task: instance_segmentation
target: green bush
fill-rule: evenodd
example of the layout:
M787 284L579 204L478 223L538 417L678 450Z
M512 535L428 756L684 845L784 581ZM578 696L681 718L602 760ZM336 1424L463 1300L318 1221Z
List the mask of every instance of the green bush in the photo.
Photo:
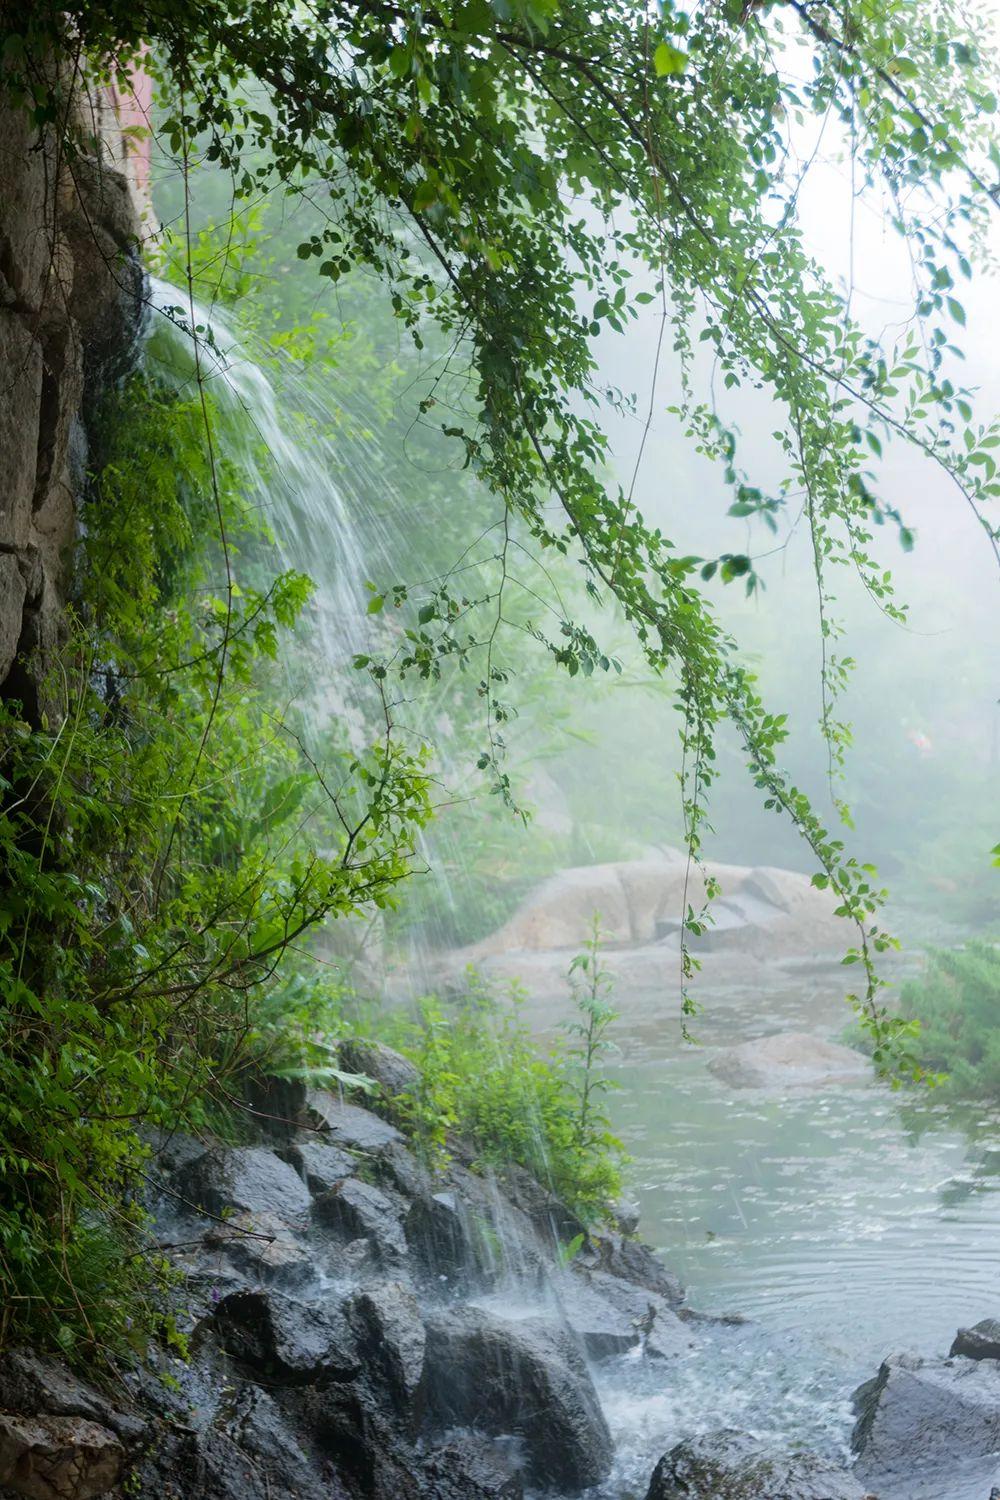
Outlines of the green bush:
M956 949L932 951L926 974L903 985L901 997L903 1015L921 1023L915 1047L926 1070L947 1074L940 1086L953 1097L1000 1099L1000 946L980 941Z
M446 1006L434 997L421 1000L416 1019L398 1019L385 1025L380 1033L420 1066L422 1083L417 1096L396 1101L402 1121L434 1162L447 1158L452 1136L460 1136L474 1145L480 1165L501 1169L509 1164L522 1165L590 1224L601 1220L622 1189L623 1147L611 1129L600 1100L610 1083L600 1074L589 1012L581 1002L580 1034L544 1053L539 1050L522 1016L523 994L514 986L502 1001L470 972L468 993L460 1004Z
M289 572L266 579L267 545L236 468L213 459L205 432L222 419L212 405L139 377L109 403L105 459L85 508L80 584L52 722L30 722L17 702L0 708L0 1335L54 1344L81 1358L141 1344L157 1320L155 1284L161 1265L143 1240L141 1128L179 1122L197 1127L225 1108L247 1048L268 1024L256 1016L284 954L317 921L386 901L409 866L412 834L428 813L421 760L386 739L356 758L333 746L322 777L295 724L279 716L278 651L308 595L308 580Z

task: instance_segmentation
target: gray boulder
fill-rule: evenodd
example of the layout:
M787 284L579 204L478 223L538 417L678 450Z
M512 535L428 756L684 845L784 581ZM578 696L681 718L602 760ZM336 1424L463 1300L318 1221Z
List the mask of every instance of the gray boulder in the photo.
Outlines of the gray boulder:
M28 1416L0 1413L0 1484L29 1500L91 1500L108 1492L118 1481L124 1464L125 1450L117 1436L107 1428L83 1417L51 1415Z
M391 1142L403 1142L403 1136L399 1130L370 1111L345 1102L331 1092L320 1089L309 1089L300 1113L298 1123L305 1128L316 1131L328 1137L332 1143L346 1148L376 1153Z
M959 1328L950 1350L950 1357L962 1357L978 1360L1000 1360L1000 1321L993 1319L985 1319L970 1328Z
M322 1378L349 1380L361 1369L354 1338L343 1316L332 1308L296 1301L274 1291L238 1291L221 1298L207 1326L219 1347L256 1378L262 1378L272 1385L298 1385L312 1383Z
M191 1160L176 1174L177 1189L187 1207L200 1208L217 1217L240 1212L269 1214L287 1223L305 1219L310 1206L310 1193L295 1169L264 1146L211 1149Z
M424 1500L523 1500L523 1489L520 1479L490 1441L474 1434L457 1435L449 1444L434 1451L423 1467Z
M421 1078L420 1070L413 1062L392 1048L377 1041L357 1038L342 1041L338 1047L340 1063L346 1071L368 1077L377 1085L385 1099L392 1099L400 1095L414 1093L419 1086Z
M315 1200L315 1212L318 1222L331 1226L348 1239L368 1239L376 1259L383 1264L396 1264L406 1258L407 1244L403 1228L404 1203L396 1195L353 1177L340 1182Z
M573 1495L601 1481L611 1468L612 1444L598 1398L576 1342L560 1325L531 1319L513 1323L495 1317L481 1309L469 1307L437 1315L427 1321L428 1422L436 1430L466 1425L493 1435L512 1434L522 1438L528 1482Z
M425 1331L416 1300L409 1288L397 1281L372 1286L356 1293L350 1304L349 1317L357 1338L359 1350L370 1382L374 1373L383 1384L396 1410L414 1424L421 1414L424 1389Z
M615 1232L591 1236L587 1245L574 1264L604 1271L632 1286L644 1288L662 1297L675 1309L684 1303L684 1289L677 1277L665 1267L651 1248L643 1243Z
M851 1049L806 1032L784 1032L750 1041L721 1051L708 1064L710 1071L731 1086L739 1088L768 1088L813 1087L837 1083L862 1083L870 1079L870 1065L864 1057Z
M344 1149L320 1140L311 1140L291 1145L281 1152L282 1158L292 1166L305 1181L311 1192L316 1195L329 1191L336 1183L353 1174L357 1166L357 1160Z
M880 1478L895 1484L918 1470L939 1470L943 1478L962 1463L1000 1453L1000 1367L990 1359L925 1360L913 1355L895 1355L883 1363L876 1377L855 1391L854 1402L858 1418L853 1436L858 1472L877 1489Z
M810 1453L776 1454L747 1434L727 1429L682 1442L663 1457L655 1468L645 1500L865 1500L866 1490L849 1472Z

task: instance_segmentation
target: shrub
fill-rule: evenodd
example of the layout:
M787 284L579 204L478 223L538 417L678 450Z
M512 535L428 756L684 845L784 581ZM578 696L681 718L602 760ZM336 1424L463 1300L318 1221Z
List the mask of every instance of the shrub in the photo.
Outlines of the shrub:
M921 978L905 983L901 996L903 1015L921 1023L915 1046L926 1069L948 1074L941 1086L954 1097L1000 1098L1000 946L978 940L958 949L932 951L927 971Z
M525 996L515 985L501 1001L471 972L468 991L461 1004L446 1007L434 997L421 1000L416 1019L398 1020L382 1033L420 1066L422 1081L418 1096L397 1102L401 1117L432 1161L446 1159L453 1134L471 1142L482 1166L522 1165L589 1223L602 1219L621 1190L624 1152L599 1101L610 1084L597 1070L601 1048L594 1048L590 1014L581 998L581 1036L574 1033L574 1041L541 1053L521 1015Z

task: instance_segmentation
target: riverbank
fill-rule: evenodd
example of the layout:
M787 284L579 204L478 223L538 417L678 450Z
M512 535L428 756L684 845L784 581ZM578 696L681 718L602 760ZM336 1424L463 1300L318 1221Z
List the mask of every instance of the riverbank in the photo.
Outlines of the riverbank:
M777 1334L762 1323L708 1315L689 1306L676 1275L634 1233L634 1217L591 1231L524 1169L482 1174L459 1139L450 1141L451 1160L431 1173L392 1121L387 1086L372 1110L325 1091L274 1083L256 1097L258 1131L242 1145L178 1137L158 1142L153 1162L155 1237L172 1263L174 1316L168 1339L106 1391L25 1350L10 1354L0 1374L0 1463L7 1496L154 1496L161 1500L516 1500L587 1494L593 1500L731 1500L856 1500L870 1492L885 1500L986 1500L1000 1428L1000 1345L970 1349L951 1361L891 1361L852 1404L850 1386L826 1385L807 1332ZM387 1051L369 1056L373 1073L398 1082L405 1060Z

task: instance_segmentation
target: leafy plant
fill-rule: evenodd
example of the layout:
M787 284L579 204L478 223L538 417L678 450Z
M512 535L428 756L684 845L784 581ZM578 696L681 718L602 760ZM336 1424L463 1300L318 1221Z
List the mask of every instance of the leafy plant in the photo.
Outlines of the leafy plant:
M93 479L59 722L31 724L11 701L0 705L0 1290L2 1337L29 1334L82 1358L138 1344L159 1318L149 1290L163 1266L144 1241L140 1196L144 1153L136 1129L178 1123L198 1127L225 1109L252 1040L263 1036L254 1011L285 953L325 918L387 903L409 867L413 837L428 815L422 759L396 746L390 731L369 752L341 754L323 769L304 753L296 726L273 712L280 645L308 595L308 580L284 572L259 585L267 545L235 469L204 446L213 408L138 377L112 398L106 416L106 462ZM223 544L204 541L221 516ZM239 562L240 545L257 560Z
M396 1102L399 1114L433 1162L447 1159L455 1135L473 1144L481 1164L501 1171L511 1163L523 1166L590 1223L603 1218L620 1192L624 1153L595 1100L607 1084L597 1073L597 1059L606 1044L595 1035L584 1074L579 1057L559 1045L542 1054L522 1017L523 995L515 986L502 1001L472 973L463 1003L446 1008L434 997L422 1000L416 1021L398 1020L386 1033L422 1070L419 1091Z
M1000 946L978 940L958 949L932 951L925 974L902 985L901 1008L903 1015L919 1023L916 1049L928 1071L946 1074L941 1080L942 1091L957 1098L1000 1099Z

